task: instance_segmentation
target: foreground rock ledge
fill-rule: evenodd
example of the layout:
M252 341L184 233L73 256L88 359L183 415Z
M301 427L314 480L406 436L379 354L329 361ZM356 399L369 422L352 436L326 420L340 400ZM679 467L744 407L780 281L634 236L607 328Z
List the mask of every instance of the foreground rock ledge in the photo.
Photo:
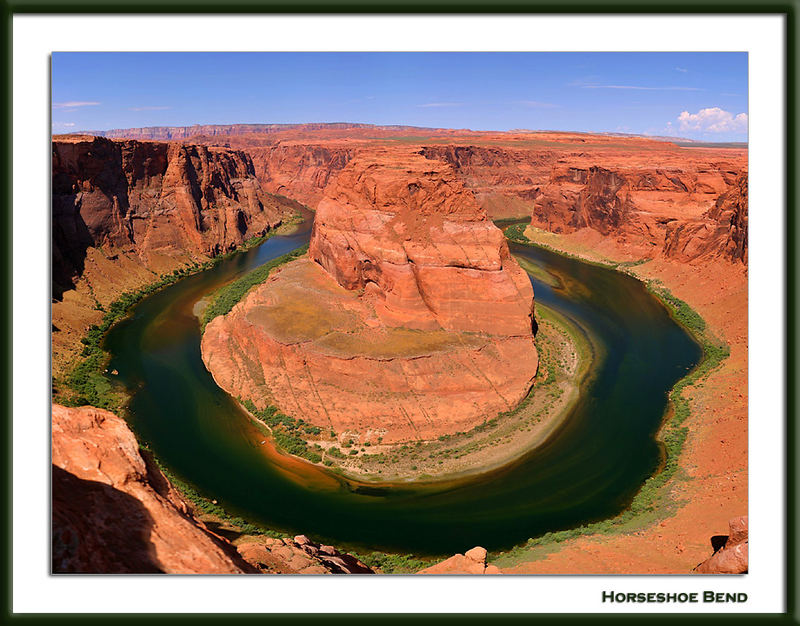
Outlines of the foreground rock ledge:
M234 396L253 401L259 408L269 404L327 430L361 433L364 442L381 436L384 442L427 439L473 427L517 405L531 389L538 365L533 333L533 292L529 278L510 255L504 238L447 164L415 155L388 152L356 157L343 169L318 206L308 258L285 265L236 305L231 312L208 323L202 342L203 359L219 385Z
M141 454L136 439L124 421L113 413L92 407L70 408L53 404L52 431L52 542L52 573L174 573L183 574L296 573L326 574L331 573L374 573L354 556L338 551L335 547L316 544L303 536L279 539L260 536L244 536L232 543L212 531L194 515L191 508L151 459Z

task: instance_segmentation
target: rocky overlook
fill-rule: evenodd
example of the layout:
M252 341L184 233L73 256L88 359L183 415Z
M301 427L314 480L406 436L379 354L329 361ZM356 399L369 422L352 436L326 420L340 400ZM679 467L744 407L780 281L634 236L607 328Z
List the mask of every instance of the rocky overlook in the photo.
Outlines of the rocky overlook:
M278 539L259 535L244 535L233 542L214 531L196 515L192 507L175 488L149 455L142 451L125 421L110 412L90 407L74 408L52 405L52 469L53 483L52 534L53 543L52 568L53 573L148 573L211 574L278 573L287 574L374 573L354 556L330 546L315 544L304 536Z
M539 364L533 338L533 291L528 277L510 255L502 233L490 221L449 165L413 154L387 151L355 156L328 187L318 209L308 257L282 267L235 306L231 312L208 323L202 342L203 359L219 385L231 393L262 407L268 403L322 428L360 433L367 440L380 437L386 442L433 438L444 433L466 430L517 404L529 392Z

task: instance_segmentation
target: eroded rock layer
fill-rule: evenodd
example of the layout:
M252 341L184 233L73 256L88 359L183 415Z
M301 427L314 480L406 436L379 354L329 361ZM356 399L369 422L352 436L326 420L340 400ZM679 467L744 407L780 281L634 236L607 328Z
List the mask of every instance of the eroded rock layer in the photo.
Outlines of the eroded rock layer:
M353 556L331 546L316 544L304 536L278 539L257 535L243 535L233 542L214 532L199 518L150 457L141 451L133 434L123 420L112 413L91 407L73 408L53 404L52 471L52 572L57 573L172 573L187 574L288 573L292 574L373 573L370 568Z
M253 162L247 153L218 147L108 139L85 136L54 137L52 145L52 227L53 363L56 376L68 369L82 346L79 341L90 324L98 324L105 308L125 291L134 291L179 268L236 248L252 237L262 235L294 213L299 205L264 192L255 176Z
M147 461L140 453L137 441L122 419L109 412L91 407L69 408L53 404L52 425L53 500L53 571L57 573L244 573L254 571L226 541L210 532L204 525L193 517L188 506L152 461Z
M237 304L230 313L208 324L202 342L203 360L222 388L259 406L272 403L285 412L336 432L375 433L387 442L427 438L470 428L517 405L531 388L538 364L533 338L533 291L528 277L509 254L505 240L447 164L404 153L386 152L355 157L341 172L319 205L308 257L284 266Z
M720 194L713 206L699 219L691 221L671 223L667 230L664 252L666 256L683 261L688 261L704 257L721 257L747 265L748 253L748 190L747 171L738 175L736 181L724 192Z
M502 232L487 219L485 213L448 165L411 155L386 153L364 155L343 170L318 207L309 253L310 257L324 267L345 289L364 289L365 297L373 301L380 319L388 326L480 332L501 335L524 335L530 333L532 322L532 288L526 274L511 258Z
M661 167L610 159L605 162L586 157L560 160L554 166L548 183L533 203L531 226L551 232L569 234L586 228L625 243L629 250L651 257L663 254L687 263L703 256L722 256L732 261L747 263L747 175L736 162L667 164Z
M689 142L673 143L662 138L554 132L518 131L505 133L459 130L337 124L308 124L304 125L241 125L168 129L158 128L108 132L116 137L192 137L192 142L233 147L251 154L257 178L264 189L291 197L315 209L324 196L324 190L356 154L380 153L392 144L392 149L448 163L492 219L532 216L534 226L560 234L585 230L624 242L636 256L668 255L684 263L701 257L720 256L736 264L746 259L746 238L740 222L718 221L710 211L721 196L735 191L737 180L747 169L746 146L726 145L711 147ZM731 254L719 225L734 224L729 237L738 238ZM746 222L746 202L742 214ZM684 230L675 242L677 231Z
M263 233L280 221L285 212L259 185L249 156L243 152L211 147L136 141L116 141L89 137L53 140L53 272L57 298L83 272L87 248L106 247L111 251L135 254L146 267L151 259L159 255L186 256L208 256L234 248L250 236Z

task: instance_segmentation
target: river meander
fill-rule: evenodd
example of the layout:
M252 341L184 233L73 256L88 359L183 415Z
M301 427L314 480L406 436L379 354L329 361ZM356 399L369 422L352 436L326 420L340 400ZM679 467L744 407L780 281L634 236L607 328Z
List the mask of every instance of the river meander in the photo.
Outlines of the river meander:
M701 358L701 349L644 286L630 276L537 248L510 243L511 251L539 268L532 276L536 301L553 308L584 330L598 349L592 370L569 417L537 448L500 469L447 482L377 486L358 485L318 467L276 452L232 398L217 387L201 360L199 325L192 308L203 296L248 271L308 242L311 223L305 223L293 235L272 237L256 249L229 258L209 270L187 278L141 301L107 336L103 347L111 354L110 369L131 398L126 416L137 434L172 471L233 514L289 534L302 533L334 545L425 555L449 555L479 545L491 550L505 549L541 534L613 516L626 507L646 478L657 468L661 454L655 438L665 411L668 392Z

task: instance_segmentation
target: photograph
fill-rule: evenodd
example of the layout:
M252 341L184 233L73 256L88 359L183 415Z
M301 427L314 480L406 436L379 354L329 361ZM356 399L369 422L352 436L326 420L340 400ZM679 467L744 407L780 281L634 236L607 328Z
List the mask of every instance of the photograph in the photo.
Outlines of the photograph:
M748 52L53 52L51 56L50 303L51 433L50 574L296 574L469 575L748 574Z

